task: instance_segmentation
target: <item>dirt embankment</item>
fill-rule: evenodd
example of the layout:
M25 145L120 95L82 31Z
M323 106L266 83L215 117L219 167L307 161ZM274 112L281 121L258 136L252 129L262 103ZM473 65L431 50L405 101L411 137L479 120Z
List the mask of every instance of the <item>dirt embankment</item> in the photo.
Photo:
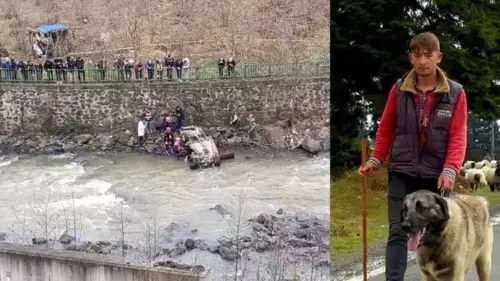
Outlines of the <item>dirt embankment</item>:
M193 64L199 60L233 56L237 62L251 62L268 61L273 59L306 60L323 58L329 54L329 18L330 2L326 0L274 1L253 0L249 1L236 1L224 0L220 1L196 0L192 1L176 0L170 2L146 0L55 0L51 1L29 0L5 0L0 2L0 35L3 39L0 47L4 47L18 59L25 59L29 51L26 28L49 23L64 23L74 28L70 34L68 43L70 52L77 53L96 52L92 54L83 54L87 61L97 61L103 54L111 59L118 49L128 47L125 51L132 55L137 54L140 59L160 58L171 52L174 57L191 57Z

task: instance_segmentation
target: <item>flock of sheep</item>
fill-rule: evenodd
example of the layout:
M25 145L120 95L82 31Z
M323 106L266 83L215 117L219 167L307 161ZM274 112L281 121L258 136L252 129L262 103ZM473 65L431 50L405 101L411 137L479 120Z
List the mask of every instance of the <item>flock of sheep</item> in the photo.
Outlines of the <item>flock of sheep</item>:
M475 190L479 187L489 186L490 189L493 193L496 189L500 191L500 167L496 160L489 161L487 160L483 160L478 162L470 161L466 161L460 170L460 176L464 178L461 180L466 182L470 185L471 189Z

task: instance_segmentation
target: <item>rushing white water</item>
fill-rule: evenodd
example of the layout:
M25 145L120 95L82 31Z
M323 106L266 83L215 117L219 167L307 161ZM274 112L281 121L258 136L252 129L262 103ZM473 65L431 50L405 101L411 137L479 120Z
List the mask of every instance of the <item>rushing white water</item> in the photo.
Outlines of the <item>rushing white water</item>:
M187 222L199 231L201 238L212 239L226 234L235 226L208 208L221 204L235 215L241 205L243 219L254 217L262 212L274 213L280 208L291 212L302 211L325 220L329 220L329 155L321 155L313 158L297 153L279 155L275 157L254 155L249 158L247 152L237 153L234 160L227 161L219 168L190 171L183 162L171 158L132 153L104 155L82 155L66 154L54 156L40 156L20 159L16 156L3 156L0 160L0 231L7 233L10 240L23 241L39 235L45 235L56 238L64 229L69 229L81 239L93 241L98 240L118 241L122 234L120 229L124 221L126 241L130 244L144 243L145 231L149 222L155 221L159 230L173 222ZM210 267L217 268L217 264L211 262Z

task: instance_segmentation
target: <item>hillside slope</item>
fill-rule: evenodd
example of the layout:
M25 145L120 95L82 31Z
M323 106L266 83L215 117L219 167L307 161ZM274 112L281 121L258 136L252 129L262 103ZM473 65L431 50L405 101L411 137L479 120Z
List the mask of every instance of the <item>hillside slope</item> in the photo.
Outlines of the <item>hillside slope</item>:
M105 57L111 58L119 48L130 47L139 51L129 51L130 56L135 54L142 59L162 57L168 52L176 56L188 56L195 61L207 58L213 59L232 56L239 61L251 61L325 59L329 51L329 0L217 0L172 0L168 1L152 0L0 0L0 46L6 48L15 58L27 57L29 50L26 27L40 24L60 22L75 28L69 41L70 51L74 53L92 52L84 56L88 59L98 59L103 53Z

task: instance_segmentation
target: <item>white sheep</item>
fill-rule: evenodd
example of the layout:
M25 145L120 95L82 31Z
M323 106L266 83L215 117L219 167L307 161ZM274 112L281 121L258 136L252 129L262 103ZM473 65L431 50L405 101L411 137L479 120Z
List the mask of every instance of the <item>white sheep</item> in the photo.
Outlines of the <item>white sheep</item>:
M474 191L475 190L479 187L487 186L488 184L484 171L480 169L469 169L465 171L465 178L471 183L471 187Z
M463 168L468 169L475 168L475 163L476 162L472 161L469 160L465 162L463 166Z
M497 160L492 160L489 164L488 166L495 169L498 167L497 162Z
M480 169L486 165L490 164L489 163L489 161L487 160L483 160L475 163L475 167L476 169Z
M482 170L484 172L485 176L485 178L492 192L499 186L500 186L500 169L498 168L492 168L488 166L484 166Z

